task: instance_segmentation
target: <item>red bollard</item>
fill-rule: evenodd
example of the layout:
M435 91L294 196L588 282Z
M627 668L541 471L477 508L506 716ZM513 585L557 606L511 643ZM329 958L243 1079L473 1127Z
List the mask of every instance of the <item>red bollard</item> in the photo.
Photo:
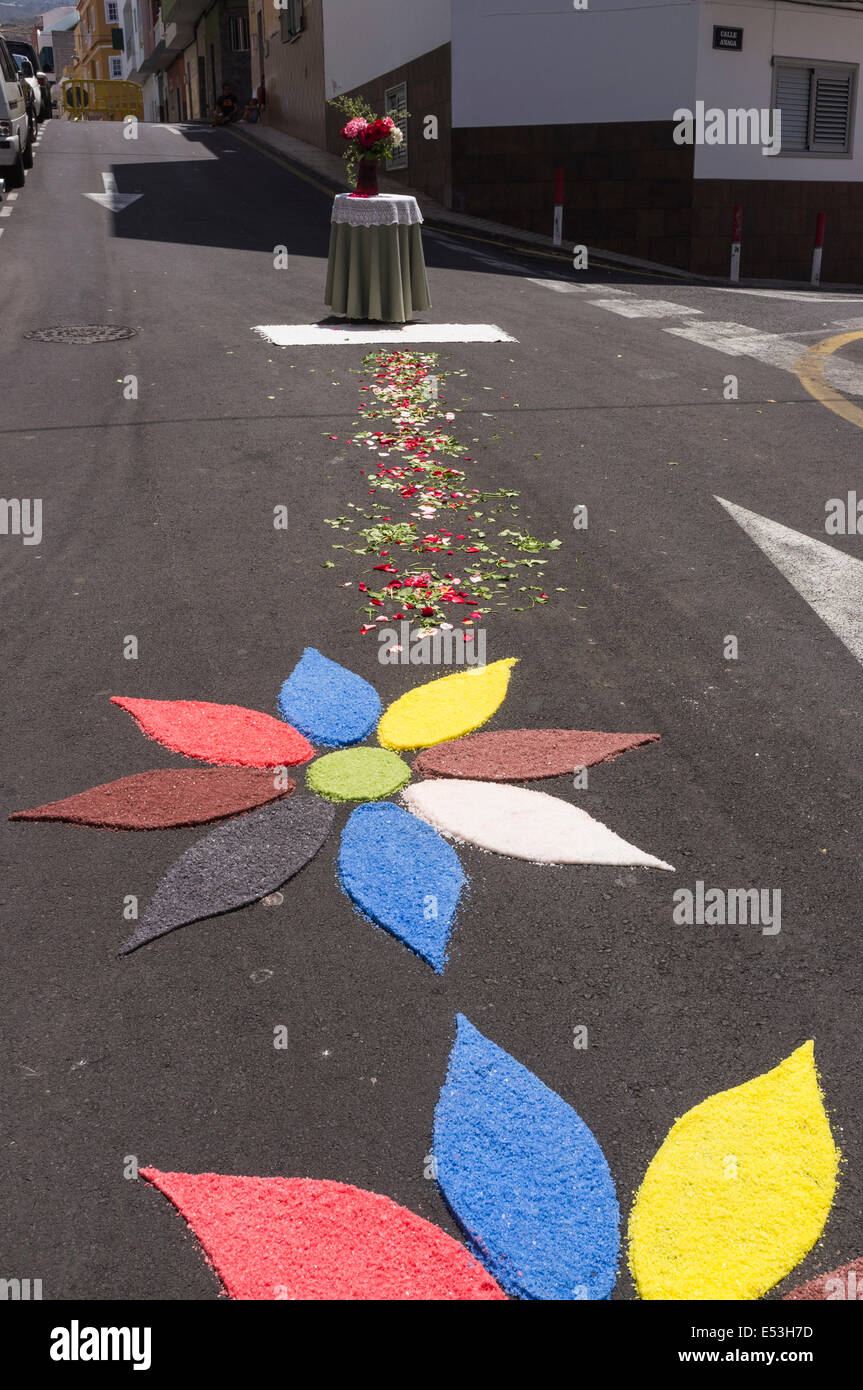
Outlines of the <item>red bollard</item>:
M823 211L817 215L815 243L814 242L811 283L817 286L820 282L825 232L826 215Z
M555 190L554 225L553 238L555 246L560 246L562 242L564 173L563 168L556 168Z
M742 235L743 209L741 205L734 206L730 277L732 284L740 281L740 266Z

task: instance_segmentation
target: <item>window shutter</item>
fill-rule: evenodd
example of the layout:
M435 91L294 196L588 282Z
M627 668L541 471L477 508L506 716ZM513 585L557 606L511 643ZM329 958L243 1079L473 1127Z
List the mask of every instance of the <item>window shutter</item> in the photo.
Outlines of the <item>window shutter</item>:
M385 91L384 114L392 116L403 133L404 137L403 143L395 152L392 158L387 161L386 167L391 170L408 168L408 145L407 94L406 83L402 83Z
M804 151L808 148L810 109L810 91L812 83L812 69L803 66L777 65L776 76L775 105L781 112L781 144L784 151Z
M839 73L825 69L814 72L812 125L810 149L838 153L848 152L850 145L850 125L853 89L853 72Z

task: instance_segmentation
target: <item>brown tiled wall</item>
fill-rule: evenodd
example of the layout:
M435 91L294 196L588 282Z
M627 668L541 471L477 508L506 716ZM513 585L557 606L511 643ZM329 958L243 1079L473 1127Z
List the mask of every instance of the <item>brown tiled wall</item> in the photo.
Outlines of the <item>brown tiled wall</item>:
M693 186L692 240L692 270L707 274L727 275L730 255L730 232L733 206L743 206L743 234L741 273L744 277L807 280L811 272L812 251L818 211L827 213L822 280L837 283L863 283L863 183L698 180Z
M451 197L450 184L451 74L450 45L446 44L396 69L386 73L348 94L363 96L376 112L383 112L385 90L402 82L407 83L409 161L405 170L384 170L386 176L427 193L446 206L450 206ZM345 149L339 132L345 121L338 111L328 106L326 118L326 145L329 150L341 154ZM425 140L423 133L425 115L435 115L438 120L438 140Z
M692 147L673 145L671 122L627 124L565 125L534 127L456 128L452 134L452 168L453 208L547 235L552 233L555 169L562 166L565 179L564 239L682 267L689 262L693 157Z
M272 0L263 0L265 51L264 63L267 94L267 123L298 138L322 147L325 139L324 95L324 46L322 0L304 0L304 30L294 41L282 43L279 26L279 12L273 8ZM251 4L250 12L251 33L256 34L256 13L262 4ZM253 40L252 66L256 86L258 68L257 43Z

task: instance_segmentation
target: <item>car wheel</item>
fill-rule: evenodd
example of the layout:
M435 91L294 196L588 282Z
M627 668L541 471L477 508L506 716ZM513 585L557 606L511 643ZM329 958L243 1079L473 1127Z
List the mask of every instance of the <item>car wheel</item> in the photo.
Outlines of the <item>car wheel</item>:
M25 182L25 166L22 154L19 148L19 152L15 163L6 169L3 175L7 189L17 189L23 187Z

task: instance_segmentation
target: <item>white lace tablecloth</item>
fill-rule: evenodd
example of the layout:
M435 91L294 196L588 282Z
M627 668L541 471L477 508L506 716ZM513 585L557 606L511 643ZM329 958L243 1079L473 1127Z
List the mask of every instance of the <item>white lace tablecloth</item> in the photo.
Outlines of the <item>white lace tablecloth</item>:
M424 222L416 197L408 195L382 194L372 197L355 197L349 194L337 194L334 199L331 222L357 226L412 225Z

